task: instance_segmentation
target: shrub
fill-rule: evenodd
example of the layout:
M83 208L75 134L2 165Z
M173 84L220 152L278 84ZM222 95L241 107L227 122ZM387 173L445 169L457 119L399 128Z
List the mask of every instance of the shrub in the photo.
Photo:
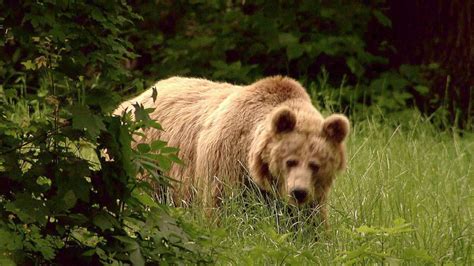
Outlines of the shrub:
M135 57L130 43L123 38L124 30L139 18L126 3L113 5L76 3L49 1L22 1L3 4L2 16L0 88L0 244L1 264L50 264L131 263L142 266L145 262L161 262L186 261L194 263L209 261L200 232L183 221L178 211L157 202L152 197L153 192L149 183L135 177L146 172L154 181L166 186L170 180L159 173L167 169L172 161L178 161L175 149L167 148L165 142L157 142L132 149L133 136L146 127L160 128L159 124L148 117L149 111L137 105L134 122L129 115L118 117L108 115L120 99L118 92L127 84L139 82L131 80L123 62Z

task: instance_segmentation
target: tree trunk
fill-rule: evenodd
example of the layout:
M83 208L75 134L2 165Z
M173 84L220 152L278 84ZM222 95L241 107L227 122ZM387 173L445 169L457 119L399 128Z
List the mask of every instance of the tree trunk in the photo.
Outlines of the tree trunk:
M448 107L452 121L463 127L472 127L474 115L474 97L473 93L474 79L474 21L473 14L474 0L389 0L389 16L392 20L393 30L393 43L398 51L390 60L396 66L403 64L425 64L436 63L440 65L440 70L429 74L428 78L432 83L430 95L417 98L419 106L430 113L440 106Z

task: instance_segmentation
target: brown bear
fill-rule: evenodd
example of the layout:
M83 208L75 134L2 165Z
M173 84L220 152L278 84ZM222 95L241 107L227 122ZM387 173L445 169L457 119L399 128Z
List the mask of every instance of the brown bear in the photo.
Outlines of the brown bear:
M169 146L178 147L180 157L185 165L174 165L168 175L181 181L174 190L173 195L175 202L189 202L194 194L207 206L214 206L219 203L223 184L233 187L242 186L245 176L249 175L259 188L285 199L292 205L308 205L319 208L324 220L328 217L325 204L336 173L345 168L345 141L350 129L348 118L337 113L325 118L314 108L306 91L297 81L287 77L276 76L262 79L248 86L243 86L214 82L203 79L175 77L157 82L153 87L157 89L156 102L152 98L153 89L149 89L137 97L121 104L114 114L120 115L125 110L133 109L132 105L138 102L146 108L155 108L150 116L161 124L165 131L150 129L136 142L149 142L159 139L167 141Z

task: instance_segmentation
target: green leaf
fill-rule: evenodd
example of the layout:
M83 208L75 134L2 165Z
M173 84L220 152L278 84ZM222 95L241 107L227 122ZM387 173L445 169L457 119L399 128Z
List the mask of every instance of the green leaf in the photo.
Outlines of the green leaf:
M141 188L137 188L132 191L132 197L133 197L139 201L142 204L149 207L158 207L158 205L148 193L142 189Z
M412 227L410 223L406 223L404 219L402 218L396 218L394 222L394 226L392 227L387 228L383 228L384 231L391 235L396 234L402 233L409 232L413 231Z
M416 260L421 261L429 263L434 263L434 260L432 256L430 256L426 250L413 248L410 247L403 250L403 252L401 256L401 258L405 260L409 260L414 261L412 260L418 261Z
M137 145L137 147L138 151L142 153L146 153L150 152L151 148L150 149L150 145L143 143L141 143Z
M37 178L36 182L37 184L42 186L43 185L50 187L52 183L51 179L48 178L43 176L41 176Z
M328 19L332 19L336 16L338 12L333 8L323 7L322 7L319 9L321 17L324 18Z
M109 256L108 257L104 250L98 247L96 247L95 252L99 257L102 260L106 261L110 259Z
M105 20L105 19L101 12L98 8L93 7L91 12L90 14L93 19L99 22L101 22Z
M16 229L21 231L24 237L23 242L23 249L26 251L41 253L42 259L47 260L51 260L55 258L56 253L58 249L64 248L64 243L60 237L55 235L45 235L41 232L39 227L34 224L30 225L24 225Z
M5 229L1 228L0 229L0 252L3 250L9 251L13 251L20 250L23 248L23 240L19 235L14 232L11 232Z
M74 207L77 201L76 195L75 195L74 191L70 190L64 194L64 195L62 199L64 203L64 206L66 210L71 208Z
M1 256L0 259L0 265L5 266L15 266L17 265L13 259L12 260L13 255L12 257L7 257L7 255L0 255Z
M290 33L282 33L278 35L278 39L280 44L284 46L288 46L299 42L299 39L292 34Z
M156 158L161 169L167 171L171 169L172 161L168 158L167 157L162 155L158 155Z
M118 236L112 236L122 242L125 246L125 250L131 252L135 251L140 249L140 247L136 240L130 237L126 236L116 235Z
M138 103L136 103L132 105L135 109L134 114L136 120L139 121L146 121L151 120L149 116L149 111L143 107L144 106Z
M154 120L150 120L152 119L148 120L145 123L146 126L152 128L159 130L163 130L162 126L160 125L162 124L160 124Z
M436 70L440 68L440 64L438 63L432 63L428 64L427 68L431 70Z
M422 95L426 95L428 94L430 90L429 87L421 85L418 85L414 87L416 91L420 93Z
M70 203L72 202L72 195L64 196L68 193L73 193L74 197L83 201L84 202L88 202L91 188L92 184L86 178L90 172L88 166L87 162L83 161L78 162L63 166L68 170L64 175L57 179L56 183L58 190L57 195L61 198L67 198L67 202Z
M364 73L364 68L355 57L349 57L346 59L346 63L349 68L353 74L357 76L357 77L361 77Z
M180 165L184 165L184 163L179 157L174 154L168 154L167 157L172 161L175 163L182 164Z
M403 64L399 67L399 71L402 76L408 80L414 83L421 83L422 81L422 76L420 72L420 66L415 65Z
M166 146L167 142L160 140L156 140L152 142L150 146L153 151L158 150Z
M101 118L91 113L89 109L83 106L76 105L71 108L72 118L72 126L74 129L85 130L91 138L95 139L99 135L101 130L105 130L105 126Z
M387 27L391 28L392 27L392 23L390 19L381 12L377 10L373 10L373 14L379 23L384 26Z
M135 168L132 162L132 153L131 144L132 138L126 126L120 126L119 140L121 149L120 149L122 156L122 166L123 168L129 176L135 176L136 172Z
M73 214L69 214L67 217L72 220L75 224L80 225L85 223L89 221L89 218L84 215L85 214L77 213L71 213Z
M131 251L130 254L130 260L134 266L135 265L140 266L145 265L145 261L143 257L139 248L136 249Z
M82 253L82 256L89 257L94 255L95 253L96 255L96 249L91 249L89 250L88 250Z
M34 199L27 193L19 193L16 198L15 201L7 203L5 206L6 210L15 214L25 223L33 223L37 222L42 225L46 224L49 211L47 207L43 205L43 201Z
M381 232L381 230L373 227L370 227L366 225L363 225L357 228L356 227L356 231L363 234L377 234Z
M26 60L28 61L25 61L21 63L25 68L27 70L35 70L36 68L35 62L34 64L31 60Z
M119 236L112 236L115 238L119 240L123 243L125 244L125 250L129 252L130 255L129 258L133 265L142 265L146 264L141 253L139 244L133 239L129 237L125 236Z
M298 58L302 56L305 51L304 47L298 43L296 43L288 45L286 50L288 59L290 60Z
M195 38L190 39L189 46L194 49L198 49L207 47L211 46L215 43L216 39L216 38L211 36L197 35L199 36L195 36Z
M179 148L173 147L164 147L160 149L160 151L162 154L171 153L175 153L179 151Z
M71 236L77 241L81 244L90 247L95 247L100 243L104 241L103 237L99 237L97 234L90 232L85 228L81 227L77 228L76 228L71 231Z
M110 229L116 226L120 226L115 217L114 217L105 211L102 211L93 218L93 224L97 226L103 231Z

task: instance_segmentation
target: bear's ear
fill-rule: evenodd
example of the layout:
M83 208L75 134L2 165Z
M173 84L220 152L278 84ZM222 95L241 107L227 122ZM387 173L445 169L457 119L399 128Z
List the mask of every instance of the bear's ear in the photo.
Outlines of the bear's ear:
M348 118L343 115L337 114L333 114L326 118L324 122L323 128L323 132L326 138L337 143L339 143L343 142L349 133L350 129L350 124Z
M286 107L281 108L275 112L272 118L272 131L276 133L282 133L291 132L294 128L296 124L296 116L293 111Z

